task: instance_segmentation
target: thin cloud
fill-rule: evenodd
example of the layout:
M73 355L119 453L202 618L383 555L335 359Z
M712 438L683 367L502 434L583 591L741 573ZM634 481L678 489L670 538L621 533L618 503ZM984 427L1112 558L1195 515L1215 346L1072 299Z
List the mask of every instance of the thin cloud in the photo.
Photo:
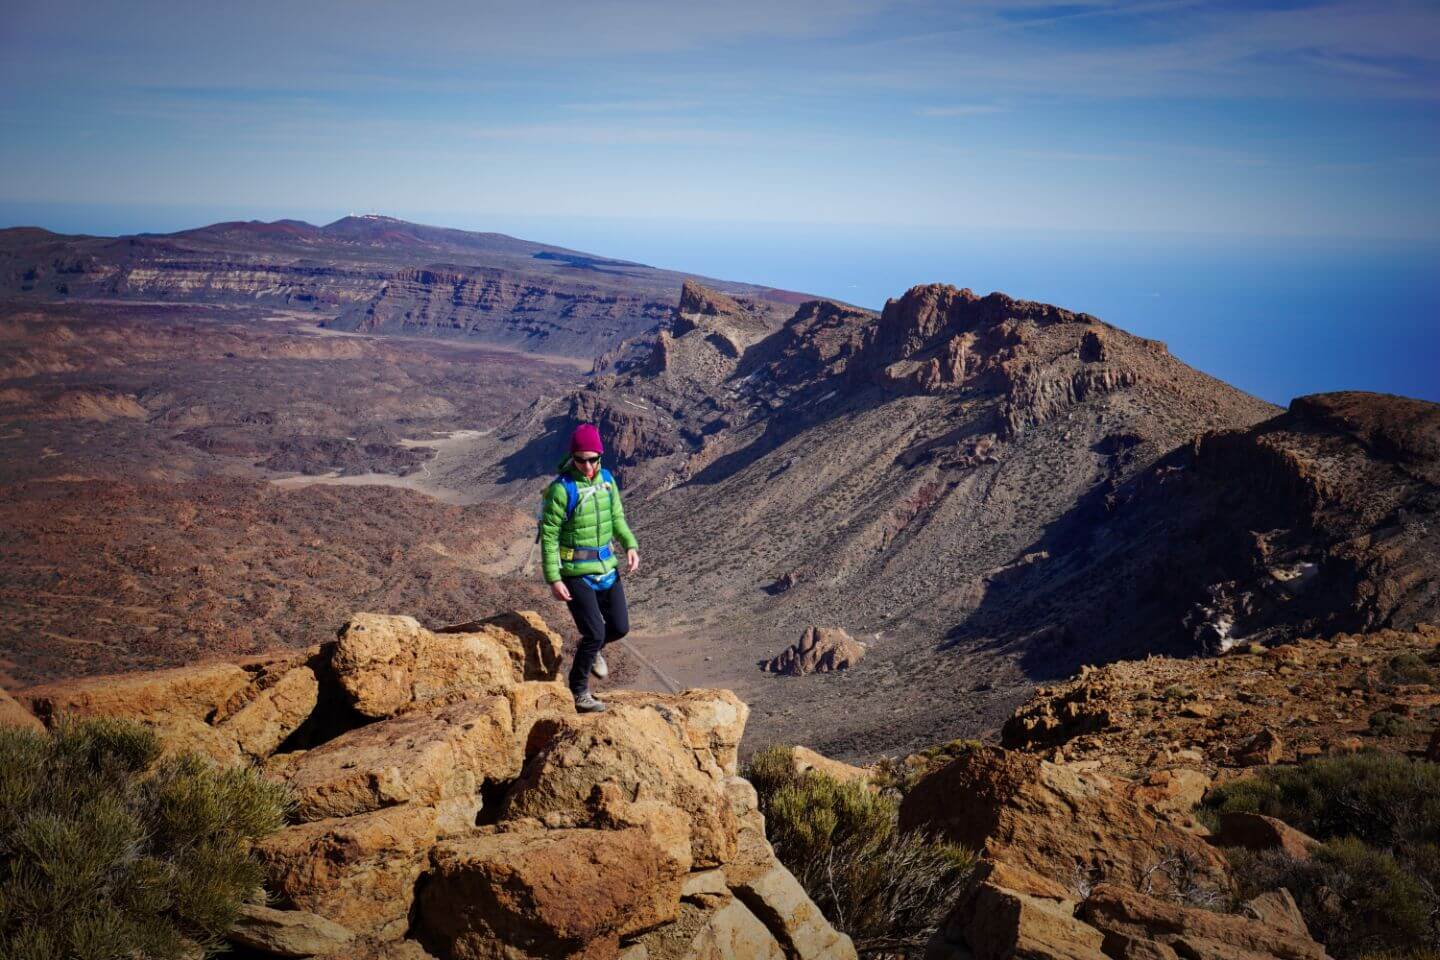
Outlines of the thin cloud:
M919 108L914 112L919 116L926 117L941 118L986 115L1004 112L1006 108L994 105L972 104L970 105L933 106Z

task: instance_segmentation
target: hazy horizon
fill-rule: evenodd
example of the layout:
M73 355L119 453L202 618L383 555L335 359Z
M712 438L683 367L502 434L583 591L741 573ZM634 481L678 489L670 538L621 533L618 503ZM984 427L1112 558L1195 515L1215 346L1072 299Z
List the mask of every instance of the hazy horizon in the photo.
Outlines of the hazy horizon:
M103 235L181 230L232 219L301 219L324 224L347 214L375 212L438 226L505 233L530 240L719 279L760 284L832 298L875 309L917 284L937 282L1046 302L1095 316L1139 335L1164 340L1177 358L1279 406L1300 395L1349 389L1391 393L1440 402L1440 283L1440 242L1337 238L1265 238L1146 232L970 230L864 225L689 222L666 220L478 216L427 211L241 210L226 207L148 209L140 206L20 205L0 202L0 223Z

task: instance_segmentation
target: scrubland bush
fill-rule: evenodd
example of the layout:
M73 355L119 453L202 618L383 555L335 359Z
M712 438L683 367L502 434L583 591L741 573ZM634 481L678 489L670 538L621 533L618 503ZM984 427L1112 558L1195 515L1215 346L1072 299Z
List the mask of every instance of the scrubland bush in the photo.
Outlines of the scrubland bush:
M863 955L917 955L956 900L976 861L967 849L898 830L898 801L893 793L875 790L860 783L841 783L816 771L795 774L788 747L772 747L755 755L745 773L756 788L769 839L781 861L789 868L831 923L851 937Z
M259 889L260 868L247 854L247 841L280 827L287 803L282 788L245 769L218 770L208 761L192 755L160 759L161 745L152 731L129 721L97 719L62 723L52 735L0 727L0 955L10 960L107 960L136 957L157 960L193 955L195 949L217 950L241 903Z
M1428 684L1435 682L1435 672L1422 657L1414 653L1401 653L1391 658L1382 672L1382 680L1390 684Z
M1293 893L1312 932L1337 958L1422 958L1426 950L1440 949L1440 765L1393 754L1363 753L1351 756L1313 760L1297 766L1268 767L1256 775L1216 788L1205 802L1210 815L1233 811L1253 812L1275 817L1324 842L1306 861L1273 850L1260 854L1227 850L1245 897L1282 886Z

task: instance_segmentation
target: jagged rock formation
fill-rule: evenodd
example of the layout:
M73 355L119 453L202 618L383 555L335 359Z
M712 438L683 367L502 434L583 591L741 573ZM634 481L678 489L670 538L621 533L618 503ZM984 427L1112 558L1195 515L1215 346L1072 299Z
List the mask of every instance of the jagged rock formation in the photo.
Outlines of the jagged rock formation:
M762 665L763 669L775 673L795 676L851 669L864 656L866 648L842 629L810 626L798 642Z
M668 314L686 275L494 234L435 228L374 215L347 217L322 227L298 221L223 223L172 234L113 238L65 236L34 228L0 229L0 292L29 297L160 299L220 303L264 303L316 311L317 317L340 329L454 337L572 357L590 357L646 330ZM803 298L791 293L742 284L707 282L760 300L794 304Z
M740 956L816 960L856 956L850 942L827 923L767 844L753 788L737 775L738 749L748 709L728 691L691 690L677 696L617 693L607 714L576 715L568 690L556 679L561 640L533 613L509 613L434 633L408 617L356 614L330 643L299 653L60 683L19 691L19 699L51 724L62 714L129 716L153 726L171 749L200 749L225 764L249 755L293 789L295 823L255 845L279 909L247 906L232 937L256 955L326 955L396 959L646 957L652 960L716 960Z

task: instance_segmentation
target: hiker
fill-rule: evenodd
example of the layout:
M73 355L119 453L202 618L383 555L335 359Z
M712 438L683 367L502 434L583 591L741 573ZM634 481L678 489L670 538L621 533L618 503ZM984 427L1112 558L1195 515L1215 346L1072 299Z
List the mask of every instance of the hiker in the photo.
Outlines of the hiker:
M581 636L567 680L580 712L601 712L607 707L589 691L589 676L604 678L609 672L601 647L625 636L629 629L628 610L611 542L618 538L626 552L626 573L633 573L639 566L638 544L625 519L618 486L610 472L599 465L603 447L597 426L584 422L572 432L569 455L559 464L560 474L546 489L539 523L544 577L556 598L566 602Z

